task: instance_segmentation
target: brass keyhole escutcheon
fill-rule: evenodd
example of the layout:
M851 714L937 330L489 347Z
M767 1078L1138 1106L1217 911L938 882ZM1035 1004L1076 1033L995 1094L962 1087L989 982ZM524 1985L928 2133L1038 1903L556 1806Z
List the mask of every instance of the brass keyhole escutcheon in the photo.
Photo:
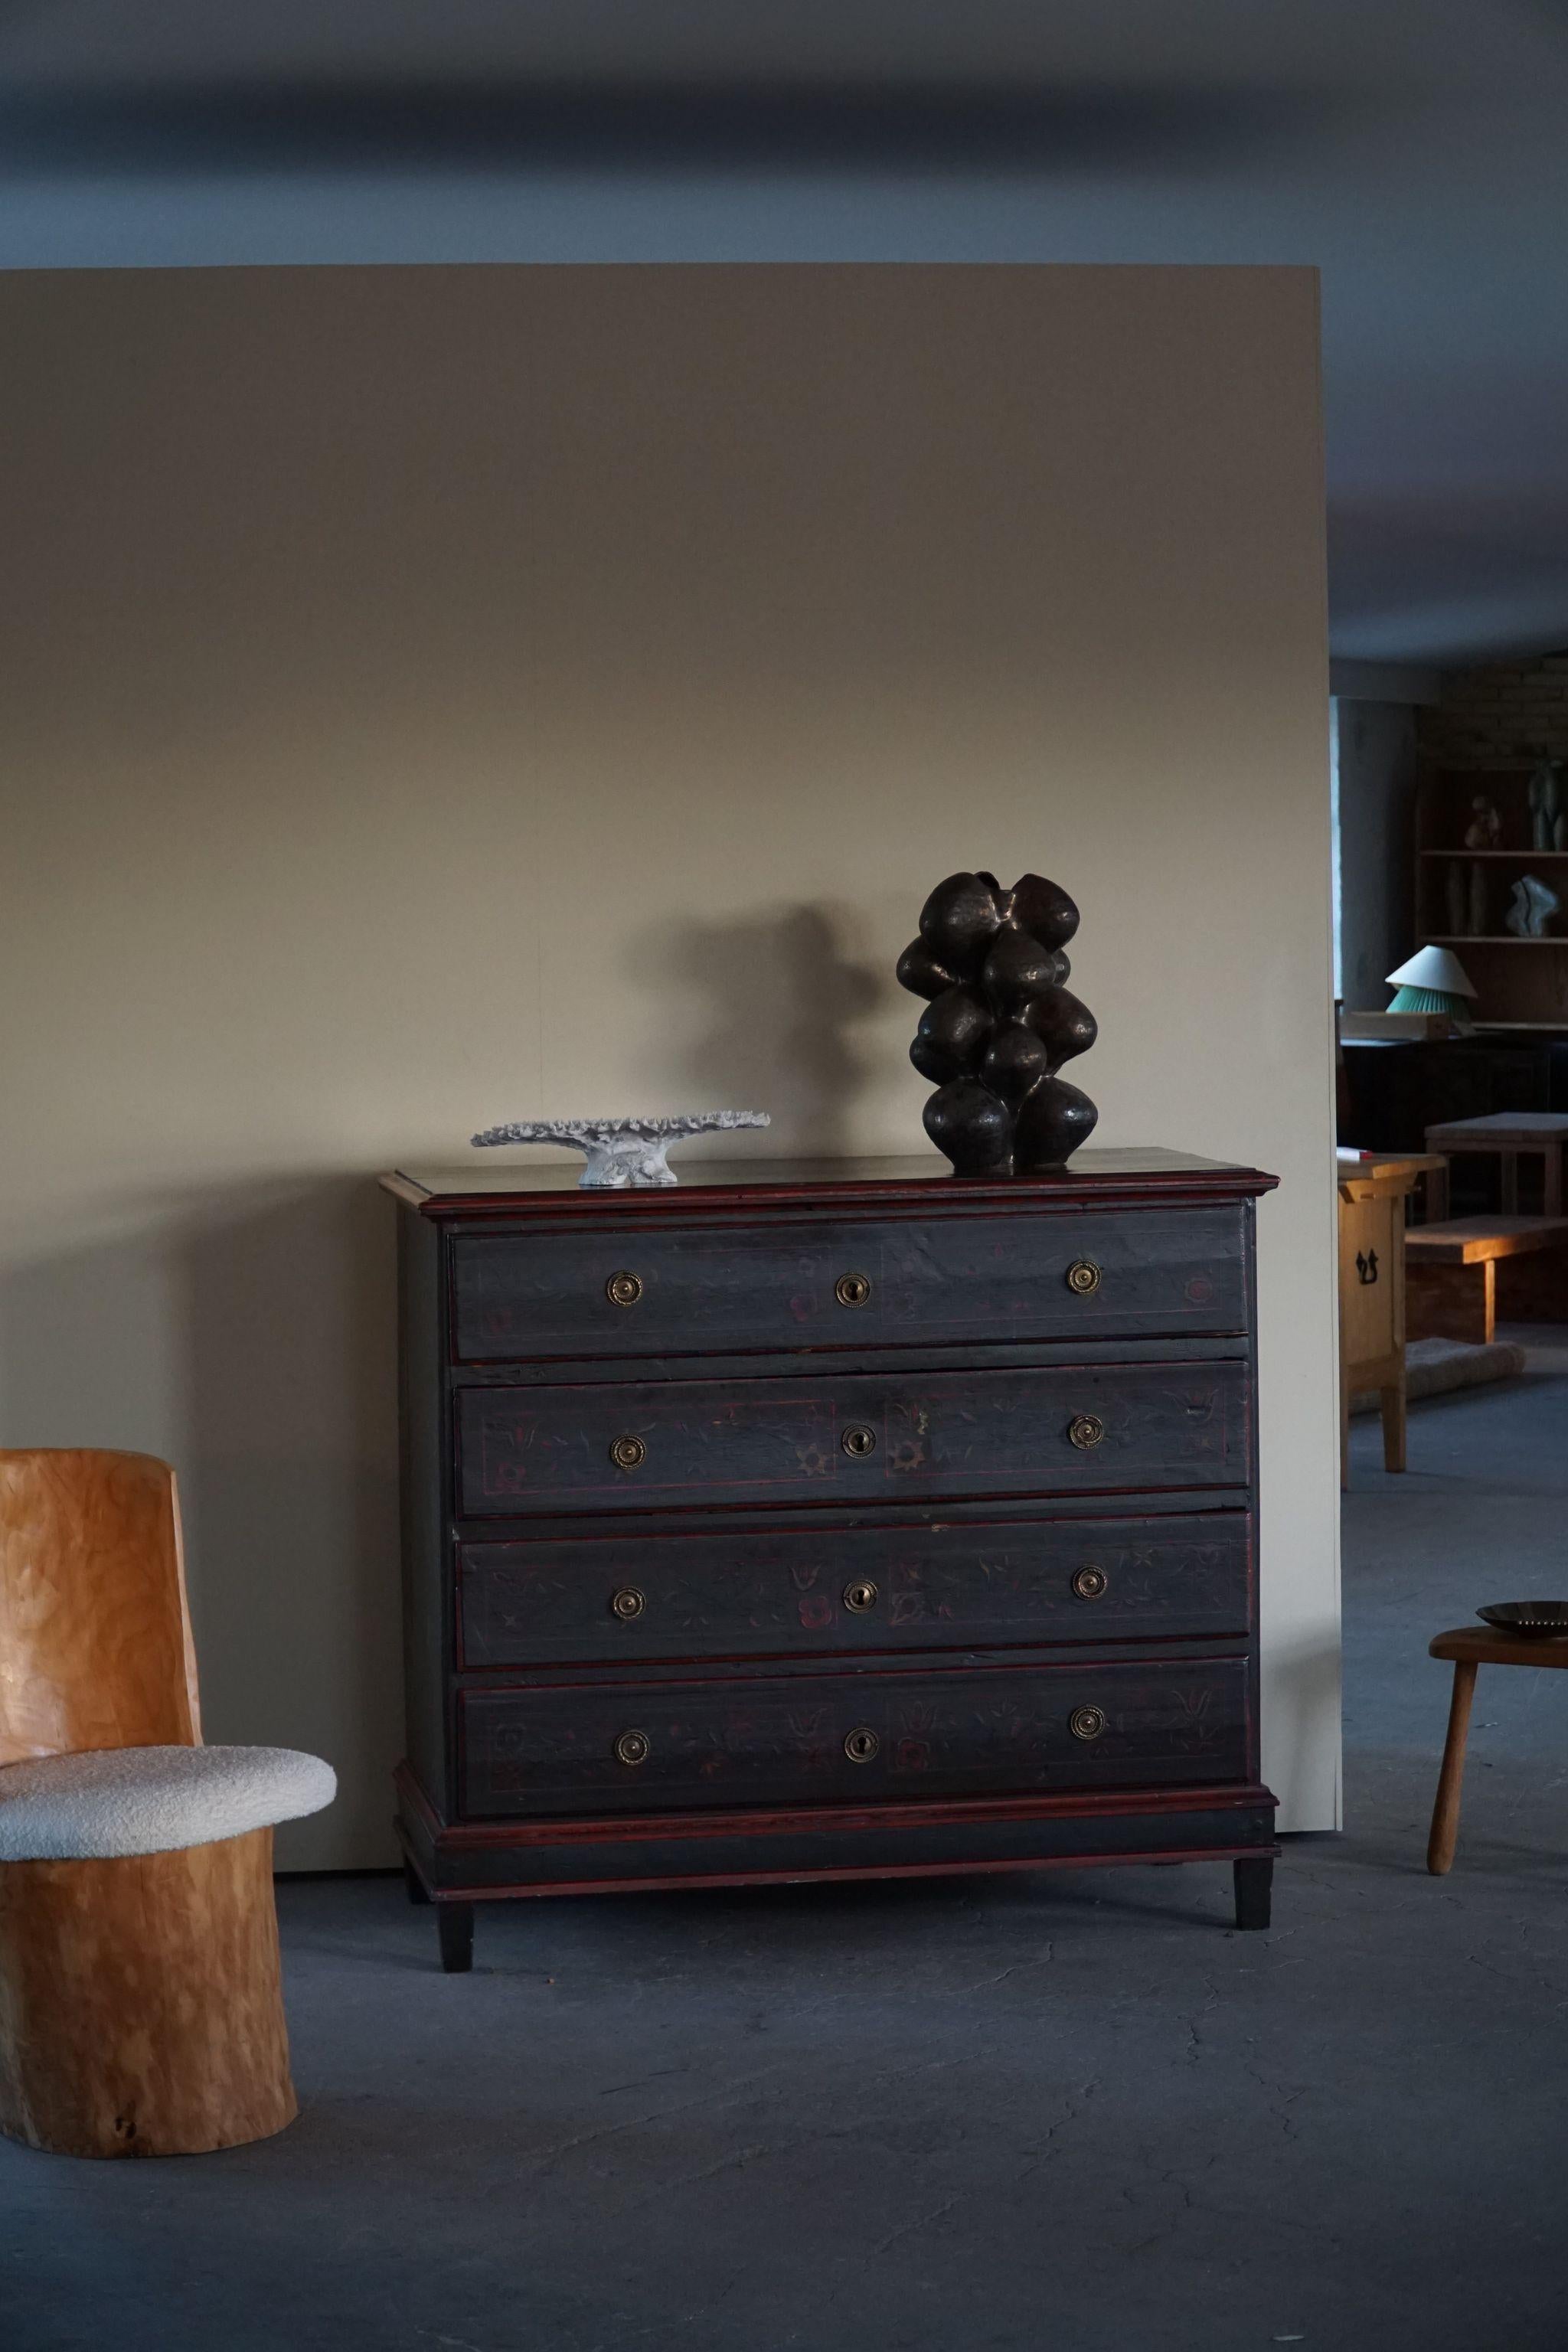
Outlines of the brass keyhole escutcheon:
M1100 1287L1102 1276L1100 1265L1092 1259L1081 1258L1073 1262L1067 1271L1067 1285L1075 1294L1084 1297L1092 1295Z
M618 1270L611 1274L605 1285L606 1296L613 1305L624 1308L635 1305L642 1297L644 1286L640 1277L628 1270Z
M1086 1742L1097 1739L1105 1732L1107 1720L1103 1711L1097 1706L1085 1706L1074 1709L1068 1718L1068 1728L1074 1738Z
M843 1597L846 1609L857 1613L868 1612L875 1606L879 1596L877 1584L869 1580L857 1580L849 1583L845 1589Z
M641 1466L647 1458L647 1446L640 1438L629 1434L617 1437L609 1448L611 1460L617 1468L625 1472L632 1471Z
M874 1430L863 1425L856 1425L846 1429L841 1439L842 1450L853 1459L862 1459L871 1454L876 1445L876 1435Z
M872 1286L869 1278L862 1274L847 1273L839 1277L835 1286L835 1295L839 1304L847 1307L859 1307L868 1302L871 1294Z
M639 1766L647 1760L650 1751L650 1742L647 1735L640 1729L626 1729L615 1741L615 1754L622 1764L631 1767Z
M621 1622L630 1622L641 1616L646 1609L646 1598L643 1592L635 1587L619 1588L614 1594L611 1604L613 1612Z
M1100 1565L1089 1564L1082 1567L1072 1577L1071 1589L1078 1597L1086 1601L1094 1601L1103 1596L1108 1587L1108 1576Z
M852 1763L867 1763L874 1759L879 1751L880 1741L875 1731L867 1727L861 1727L851 1730L844 1741L844 1753Z
M1075 1415L1069 1423L1067 1433L1072 1444L1081 1450L1091 1450L1100 1444L1106 1433L1103 1421L1097 1415L1086 1413Z

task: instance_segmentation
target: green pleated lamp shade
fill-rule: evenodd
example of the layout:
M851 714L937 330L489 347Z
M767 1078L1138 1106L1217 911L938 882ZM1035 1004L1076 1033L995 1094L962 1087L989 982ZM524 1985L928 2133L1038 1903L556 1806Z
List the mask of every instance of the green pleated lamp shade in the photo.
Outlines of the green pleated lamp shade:
M1428 1013L1447 1015L1461 1028L1472 1027L1471 1005L1478 993L1458 959L1447 949L1429 944L1387 976L1387 982L1397 990L1389 1006L1390 1012Z

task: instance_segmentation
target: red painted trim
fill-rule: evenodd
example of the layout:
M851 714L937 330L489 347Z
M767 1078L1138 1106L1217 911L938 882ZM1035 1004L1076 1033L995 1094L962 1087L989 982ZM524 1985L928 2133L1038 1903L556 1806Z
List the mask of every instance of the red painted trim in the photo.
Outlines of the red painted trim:
M1277 1843L1194 1849L1156 1849L1144 1853L994 1859L919 1864L862 1865L836 1868L553 1882L503 1887L446 1888L433 1893L436 1902L482 1902L593 1894L634 1893L918 1877L932 1877L1049 1868L1079 1869L1138 1864L1273 1858L1280 1852Z
M1235 1811L1275 1806L1277 1800L1262 1784L1236 1784L1005 1799L937 1800L872 1806L825 1806L799 1809L558 1818L548 1822L443 1825L405 1763L395 1775L398 1792L443 1853L514 1850L559 1845L727 1836L876 1831L995 1822L1043 1822L1069 1818L1117 1818L1170 1812Z

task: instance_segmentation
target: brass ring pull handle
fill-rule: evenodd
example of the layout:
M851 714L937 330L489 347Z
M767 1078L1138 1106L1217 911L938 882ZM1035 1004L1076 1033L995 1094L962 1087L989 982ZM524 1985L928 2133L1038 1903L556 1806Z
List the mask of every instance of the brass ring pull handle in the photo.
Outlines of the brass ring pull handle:
M611 1444L609 1451L613 1465L624 1472L630 1472L641 1466L647 1459L647 1447L643 1440L634 1435L618 1436Z
M1080 1450L1091 1450L1101 1444L1106 1434L1104 1422L1097 1415L1086 1413L1075 1415L1069 1423L1067 1433L1071 1444Z
M1097 1564L1089 1564L1079 1569L1071 1579L1071 1590L1080 1600L1094 1601L1103 1597L1108 1588L1109 1580L1103 1569Z
M605 1295L613 1305L625 1308L635 1305L642 1297L644 1286L641 1279L634 1273L625 1270L612 1272L605 1284Z
M619 1621L628 1622L639 1618L644 1612L646 1606L646 1595L637 1588L625 1587L616 1590L612 1598L610 1609Z
M856 1307L867 1304L871 1295L872 1286L869 1277L858 1273L847 1273L839 1277L835 1286L835 1296L840 1305L847 1307Z
M615 1743L615 1755L622 1764L630 1767L639 1766L647 1759L651 1744L647 1735L640 1729L627 1729L618 1736Z
M1074 1709L1068 1718L1068 1727L1072 1737L1080 1741L1089 1742L1099 1738L1106 1728L1107 1720L1103 1711L1096 1706L1085 1706Z
M879 1751L880 1744L879 1736L869 1727L859 1727L850 1731L844 1741L844 1754L853 1763L867 1763L874 1759Z
M850 1581L844 1590L843 1598L846 1608L854 1613L863 1613L874 1608L879 1594L876 1583L868 1580Z
M1087 1297L1095 1293L1100 1286L1102 1276L1100 1265L1091 1259L1080 1258L1073 1262L1067 1270L1066 1279L1068 1288L1078 1296Z
M863 1459L872 1454L876 1445L876 1435L874 1430L863 1425L854 1425L845 1430L841 1441L842 1450L853 1459Z

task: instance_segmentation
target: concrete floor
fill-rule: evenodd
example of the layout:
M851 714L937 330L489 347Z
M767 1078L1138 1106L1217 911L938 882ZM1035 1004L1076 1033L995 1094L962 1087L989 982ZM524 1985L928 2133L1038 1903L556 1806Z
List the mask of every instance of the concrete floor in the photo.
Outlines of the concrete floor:
M275 2142L204 2160L85 2165L0 2145L0 2341L8 2352L1229 2352L1293 2343L1328 2352L1563 2352L1568 2337L1562 2206L1568 2090L1568 1675L1482 1674L1458 1865L1439 1884L1422 1863L1448 1679L1425 1642L1484 1600L1568 1592L1568 1352L1546 1352L1525 1382L1422 1405L1413 1417L1410 1475L1383 1475L1374 1426L1359 1426L1346 1523L1348 1834L1288 1845L1268 1936L1228 1933L1228 1872L1220 1866L504 1907L482 1915L475 1975L436 1974L433 1924L388 1880L292 1882L280 1888L301 2121Z

